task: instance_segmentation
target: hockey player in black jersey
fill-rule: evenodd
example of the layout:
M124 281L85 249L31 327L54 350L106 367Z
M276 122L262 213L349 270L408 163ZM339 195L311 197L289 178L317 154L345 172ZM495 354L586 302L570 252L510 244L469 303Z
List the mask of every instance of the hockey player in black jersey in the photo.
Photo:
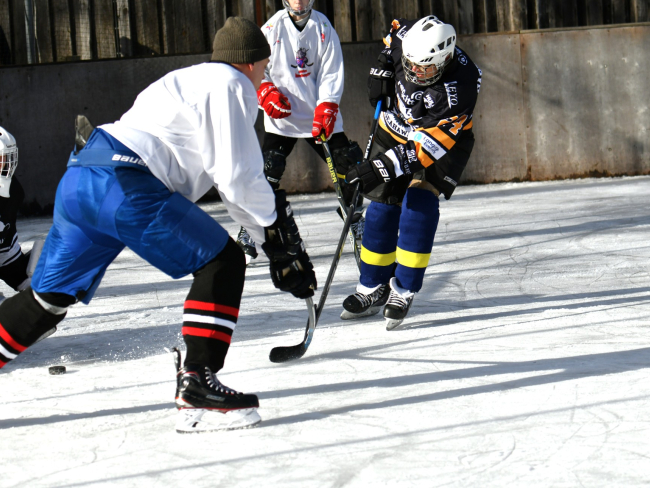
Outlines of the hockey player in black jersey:
M26 289L30 283L30 279L27 274L29 259L22 251L18 239L16 227L16 222L18 210L24 198L24 191L17 178L13 176L18 163L18 150L15 139L8 131L0 126L0 279L15 290L20 291Z
M361 252L361 276L356 293L344 299L342 319L351 319L376 313L383 307L388 331L397 328L407 315L415 294L421 289L425 270L428 264L439 217L439 194L449 199L452 195L470 156L474 143L472 116L481 83L481 71L457 45L455 28L432 15L418 20L394 20L376 65L371 69L368 84L369 98L373 106L382 100L382 111L372 153L369 159L347 173L346 180L350 183L359 181L362 185L362 193L372 201L366 212L366 223Z

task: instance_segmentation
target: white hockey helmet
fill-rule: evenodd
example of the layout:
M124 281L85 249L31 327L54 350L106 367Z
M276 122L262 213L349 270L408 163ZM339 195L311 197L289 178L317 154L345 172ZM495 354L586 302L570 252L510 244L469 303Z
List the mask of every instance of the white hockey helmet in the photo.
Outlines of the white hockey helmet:
M300 16L311 12L315 0L282 0L283 5L286 9L289 12L295 16ZM295 6L297 4L299 5L295 8L290 7L292 2Z
M416 22L408 31L402 40L402 63L407 81L421 86L425 86L435 83L442 75L445 68L453 59L456 41L456 32L453 26L444 23L434 16L427 16Z
M7 131L4 128L0 127L0 197L8 198L10 196L9 191L11 183L11 179L18 163L18 150L15 138Z

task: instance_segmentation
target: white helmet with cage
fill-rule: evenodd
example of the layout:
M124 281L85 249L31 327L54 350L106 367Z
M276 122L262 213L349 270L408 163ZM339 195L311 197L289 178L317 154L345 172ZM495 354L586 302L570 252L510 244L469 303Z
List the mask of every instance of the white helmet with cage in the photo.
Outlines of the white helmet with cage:
M286 10L295 16L301 16L310 13L314 4L314 0L283 0L282 3ZM291 6L293 3L294 7Z
M407 81L422 86L427 86L436 82L442 75L445 68L453 59L456 41L456 32L453 26L444 23L434 16L427 16L417 21L408 31L402 41L402 63Z
M9 198L9 191L11 183L11 179L18 163L18 150L15 138L7 131L4 128L0 127L0 197Z

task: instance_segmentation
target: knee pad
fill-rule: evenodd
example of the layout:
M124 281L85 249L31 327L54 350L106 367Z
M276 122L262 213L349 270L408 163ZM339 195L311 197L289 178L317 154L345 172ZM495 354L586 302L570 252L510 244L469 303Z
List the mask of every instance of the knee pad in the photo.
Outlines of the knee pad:
M279 188L279 183L286 167L286 155L278 150L271 149L263 152L264 162L264 174L274 190Z
M433 243L439 220L439 201L437 196L429 190L415 187L407 189L403 204L400 218L399 237L397 244L396 259L398 263L395 274L399 286L415 292L421 289L424 275L430 256Z

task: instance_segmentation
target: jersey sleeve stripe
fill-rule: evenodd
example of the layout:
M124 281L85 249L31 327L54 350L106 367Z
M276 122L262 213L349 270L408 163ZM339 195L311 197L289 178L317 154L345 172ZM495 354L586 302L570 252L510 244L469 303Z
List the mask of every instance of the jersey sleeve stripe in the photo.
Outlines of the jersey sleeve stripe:
M383 117L379 117L379 124L381 128L390 134L393 138L394 139L402 144L406 144L407 140L403 138L390 128L388 124L385 122Z
M455 145L456 141L446 134L440 129L437 127L429 129L424 129L428 133L439 142L443 144L448 151Z
M472 129L473 125L473 121L471 121L462 129L464 130L468 130Z

